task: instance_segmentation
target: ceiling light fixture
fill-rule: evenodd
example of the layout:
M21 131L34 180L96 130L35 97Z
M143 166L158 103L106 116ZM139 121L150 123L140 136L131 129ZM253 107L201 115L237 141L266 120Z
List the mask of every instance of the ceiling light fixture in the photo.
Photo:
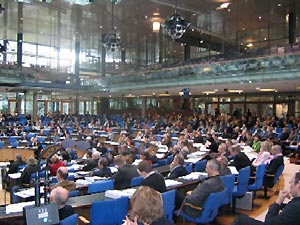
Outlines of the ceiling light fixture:
M71 3L69 4L73 4L82 5L82 6L90 4L94 2L94 0L66 0L64 1ZM48 1L42 1L45 2L50 2Z
M121 43L121 39L120 38L114 30L114 5L115 5L121 2L120 0L112 0L112 33L106 34L103 35L102 43L104 47L108 50L112 51L112 52L116 51L116 49L120 47Z
M162 25L162 26L164 29L172 39L177 39L181 38L186 31L186 30L190 25L192 23L187 22L183 17L178 14L177 13L177 0L175 0L175 9L174 14L169 17Z
M277 90L273 88L272 88L260 88L259 91L264 92L273 92Z
M242 90L228 89L227 92L232 93L241 93L244 91Z
M230 4L231 3L226 2L224 3L222 3L218 8L217 6L216 10L227 9Z

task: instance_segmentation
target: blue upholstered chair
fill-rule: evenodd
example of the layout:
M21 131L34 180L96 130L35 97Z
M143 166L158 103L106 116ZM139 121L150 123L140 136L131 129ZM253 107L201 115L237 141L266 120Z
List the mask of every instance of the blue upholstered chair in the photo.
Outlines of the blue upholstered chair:
M235 176L234 174L230 174L230 175L221 176L222 179L227 190L227 194L223 200L223 204L221 205L225 205L230 204L231 199L234 186L235 180Z
M275 175L271 174L265 174L264 179L268 178L269 180L270 178L274 180L273 181L272 184L274 185L266 186L268 185L264 185L264 198L268 198L267 194L268 188L270 188L274 186L278 182L279 178L283 172L284 168L284 165L281 165L281 167L280 165L276 171Z
M205 160L200 160L197 162L196 162L194 170L196 172L201 172L205 171L206 167L207 160L203 159Z
M78 219L78 214L74 214L60 221L60 225L77 225Z
M87 192L88 194L100 192L103 192L107 190L111 190L115 187L114 186L113 180L107 180L103 181L100 181L92 183L88 185L88 192Z
M70 191L69 193L69 197L77 197L79 194L79 190L73 190L75 191Z
M232 194L232 209L233 213L235 211L236 203L236 199L244 196L248 190L248 185L250 177L250 166L247 166L247 167L240 169L239 172L237 180L237 184L234 187Z
M164 210L164 216L170 220L173 221L173 213L175 206L175 190L172 190L162 193L163 204Z
M143 177L141 176L137 177L133 177L131 180L130 186L133 187L139 186L141 183L143 179Z
M123 220L127 214L128 210L129 200L126 196L121 198L116 199L101 201L97 201L93 202L91 208L90 225L121 225Z
M222 204L223 200L227 194L227 191L226 186L225 188L222 192L218 192L212 193L208 196L203 206L201 211L201 215L198 217L194 218L187 215L183 212L182 213L181 211L179 215L187 220L187 221L192 222L198 224L205 224L210 223L214 221L218 214L219 209ZM173 212L177 215L178 211Z
M259 165L258 165L256 169L255 179L253 184L249 185L248 190L251 191L255 192L260 189L263 185L263 181L265 173L265 164L263 163Z

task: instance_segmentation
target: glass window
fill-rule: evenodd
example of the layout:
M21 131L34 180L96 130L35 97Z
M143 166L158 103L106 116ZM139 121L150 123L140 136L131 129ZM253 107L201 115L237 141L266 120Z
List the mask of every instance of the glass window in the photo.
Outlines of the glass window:
M266 118L268 116L272 116L273 114L273 104L261 104L261 111L262 109L261 114L263 118Z

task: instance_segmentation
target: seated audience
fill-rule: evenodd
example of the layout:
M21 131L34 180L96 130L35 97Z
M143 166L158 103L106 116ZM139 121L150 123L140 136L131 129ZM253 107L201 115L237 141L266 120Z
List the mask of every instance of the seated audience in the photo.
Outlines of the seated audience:
M291 179L289 183L290 185L288 190L281 191L275 202L269 206L269 209L264 221L264 222L259 221L249 217L245 215L238 215L235 219L231 225L290 225L299 224L300 218L299 210L300 208L300 172L296 172L296 173ZM292 199L286 204L283 203L285 199Z
M219 157L217 159L220 164L220 176L230 175L231 174L231 170L228 167L228 161L227 157L223 156Z
M69 194L68 190L67 190L62 187L57 187L51 191L50 196L50 202L54 202L57 204L59 213L59 219L62 220L74 214L74 210L71 205L68 205L66 204L69 198Z
M207 179L206 179L202 182L192 191L187 192L187 194L184 199L181 206L180 210L181 210L186 214L191 217L197 217L201 215L201 210L206 200L210 193L213 193L223 191L225 187L223 181L220 176L219 173L220 169L220 165L216 159L212 159L208 161L207 160L206 169L208 175Z
M72 148L68 147L63 153L62 156L64 161L68 161L68 162L72 160L74 160L78 158L76 150Z
M18 171L19 166L22 166L26 164L26 163L24 160L23 162L22 155L18 154L15 155L16 159L9 167L8 174L17 173Z
M94 151L96 152L93 152L91 158L89 158L85 161L83 169L85 171L90 171L95 168L96 168L98 164L98 160L100 159L100 153L98 151Z
M272 159L267 162L266 167L265 173L268 174L275 175L276 172L278 168L282 165L284 165L284 163L281 146L279 145L273 145L271 149ZM274 183L274 179L273 177L265 176L264 181L264 186L273 187Z
M51 189L53 189L59 186L64 188L69 191L74 191L76 189L76 185L74 181L69 181L68 178L68 169L65 167L63 166L58 168L56 176L58 183L54 185Z
M117 171L112 177L113 180L114 178L114 188L117 189L123 189L128 188L130 187L131 179L134 177L138 177L139 175L137 171L136 167L130 164L126 164L126 161L122 155L117 155L116 157L115 155L114 163L118 169L118 173Z
M241 152L241 150L240 146L236 145L233 145L230 150L230 152L233 157L233 161L229 163L229 166L235 166L237 170L238 171L243 168L249 166L251 166L251 162L250 160L244 152Z
M171 164L170 165L170 172L167 176L166 179L174 179L183 176L187 175L187 171L185 169L183 165L184 165L184 159L182 155L180 154L176 154Z
M39 171L40 168L39 167L37 164L37 162L34 158L30 157L27 161L27 165L24 169L21 174L20 181L21 184L27 186L30 184L31 174L36 172Z
M64 162L62 161L61 161L60 157L56 154L54 154L50 160L51 164L50 165L50 174L51 176L55 176L57 172L58 168L63 167L61 166L65 166Z
M153 171L152 166L147 160L144 160L140 162L138 166L138 171L143 178L143 180L141 183L142 186L148 186L161 193L165 192L166 191L166 187L164 178L163 177L160 173Z
M164 214L163 202L161 194L153 189L149 187L145 186L139 186L135 192L132 196L130 200L131 208L130 214L134 217L134 221L131 221L126 215L123 225L137 225L142 222L144 225L174 225L174 223L170 221L163 216Z
M257 133L254 137L253 144L252 143L252 148L255 152L259 152L261 147L261 142L260 137Z
M260 152L258 154L256 159L252 162L252 166L256 167L260 164L262 163L267 164L271 158L271 156L270 152L271 146L270 142L266 141L262 142L261 145Z
M108 160L106 158L102 158L98 160L98 168L92 171L90 175L92 176L107 177L111 177L112 175L111 169L108 166Z

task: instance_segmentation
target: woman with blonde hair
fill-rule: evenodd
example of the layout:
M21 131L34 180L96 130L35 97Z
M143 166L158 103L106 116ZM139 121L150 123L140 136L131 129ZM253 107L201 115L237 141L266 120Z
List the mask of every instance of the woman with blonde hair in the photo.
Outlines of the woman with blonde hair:
M138 225L138 221L146 225L174 225L174 223L165 218L164 215L163 202L161 194L153 189L147 186L140 186L135 192L132 196L130 201L131 205L131 216L135 219L132 222L127 216L124 221L123 225Z
M270 152L271 146L270 142L266 141L265 141L261 143L260 153L259 151L257 158L252 162L252 166L256 167L260 164L263 163L265 164L270 160L271 156Z

